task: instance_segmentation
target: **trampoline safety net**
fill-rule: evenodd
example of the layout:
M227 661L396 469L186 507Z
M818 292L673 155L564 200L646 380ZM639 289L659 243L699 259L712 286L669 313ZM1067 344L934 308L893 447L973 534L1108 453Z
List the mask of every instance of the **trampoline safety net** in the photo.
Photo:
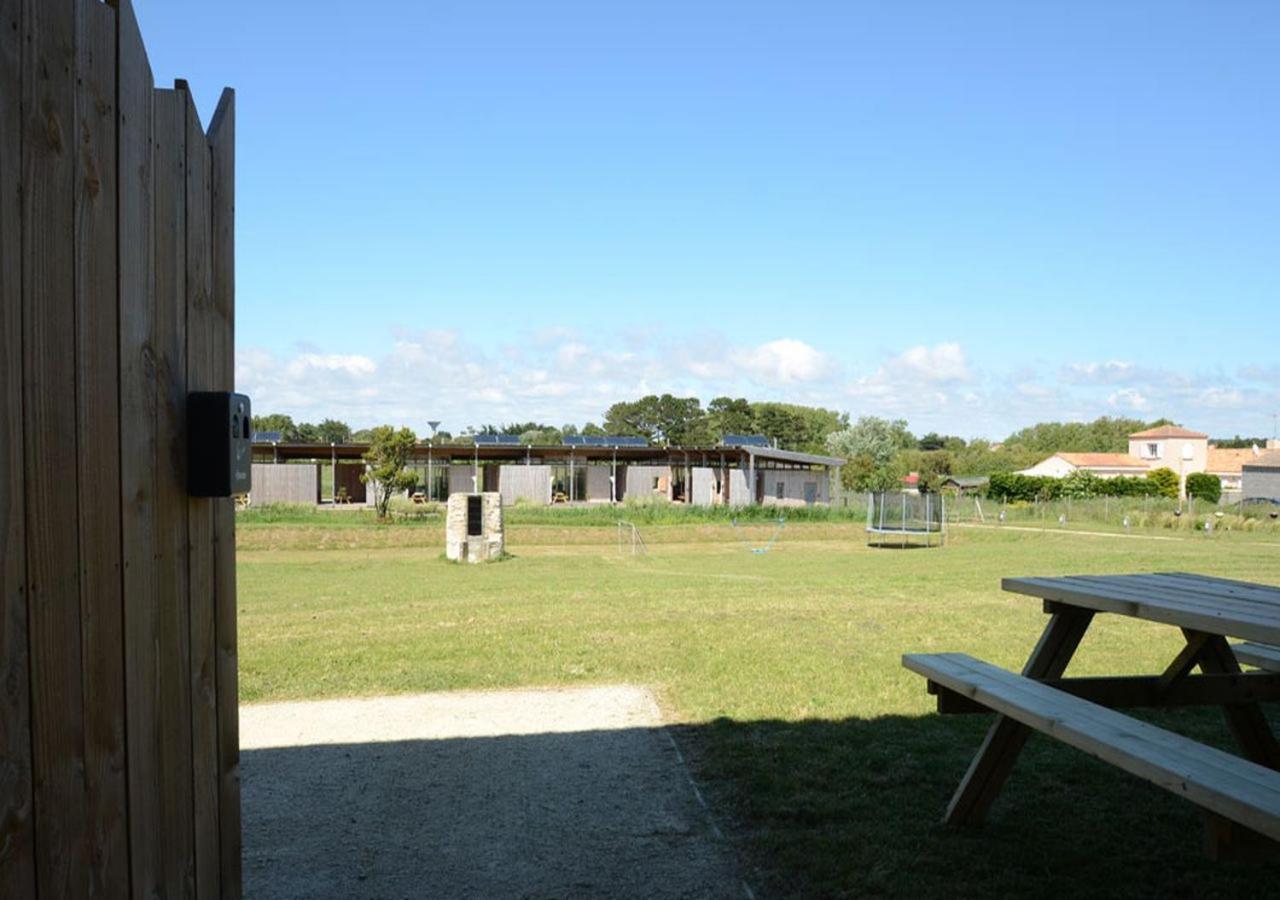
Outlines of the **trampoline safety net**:
M942 494L901 491L869 492L867 506L868 514L867 523L868 543L873 546L901 547L941 545L945 539L945 504Z

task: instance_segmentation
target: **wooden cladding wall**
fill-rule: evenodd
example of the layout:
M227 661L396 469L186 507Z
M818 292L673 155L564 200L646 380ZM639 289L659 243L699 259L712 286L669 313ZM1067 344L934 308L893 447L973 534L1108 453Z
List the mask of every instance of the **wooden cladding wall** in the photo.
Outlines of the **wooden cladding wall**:
M0 513L0 897L238 897L241 883L233 508L230 501L187 497L185 403L188 390L233 388L234 280L234 94L226 91L206 134L185 83L157 91L130 0L0 0Z

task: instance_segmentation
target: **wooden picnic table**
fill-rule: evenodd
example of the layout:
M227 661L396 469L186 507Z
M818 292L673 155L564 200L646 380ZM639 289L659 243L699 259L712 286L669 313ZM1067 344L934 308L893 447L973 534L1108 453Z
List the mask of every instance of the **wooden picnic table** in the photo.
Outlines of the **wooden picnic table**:
M938 695L940 713L997 712L997 717L949 805L944 820L951 825L980 824L1008 776L1032 729L1040 730L1197 802L1209 812L1208 835L1211 854L1234 842L1252 842L1256 832L1280 840L1280 748L1259 703L1280 698L1280 588L1187 573L1137 575L1005 578L1003 589L1041 599L1049 620L1019 677L962 654L906 655L903 664L929 679L930 691ZM1067 678L1063 674L1098 612L1123 615L1179 628L1186 644L1160 674ZM1230 755L1112 711L1122 707L1221 705L1244 758ZM1240 658L1272 671L1243 673L1228 636L1255 643L1241 648ZM1231 824L1243 825L1247 832L1234 831Z

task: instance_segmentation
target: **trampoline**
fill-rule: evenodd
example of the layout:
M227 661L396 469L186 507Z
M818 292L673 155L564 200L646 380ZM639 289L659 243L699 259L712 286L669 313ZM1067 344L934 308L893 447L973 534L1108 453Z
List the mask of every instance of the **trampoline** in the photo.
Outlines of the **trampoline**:
M905 491L888 491L868 493L868 515L866 528L869 546L902 548L942 546L945 542L945 503L942 495L931 493L916 493Z

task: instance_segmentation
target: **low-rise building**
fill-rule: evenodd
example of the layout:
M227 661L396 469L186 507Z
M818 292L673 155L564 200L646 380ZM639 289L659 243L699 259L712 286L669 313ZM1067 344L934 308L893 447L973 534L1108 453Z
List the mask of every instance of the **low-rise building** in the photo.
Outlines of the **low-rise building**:
M1257 458L1242 465L1242 500L1267 500L1280 501L1280 450L1271 450L1262 454Z
M1267 441L1267 449L1254 447L1240 449L1216 447L1210 444L1207 434L1168 424L1129 435L1129 453L1057 453L1019 474L1062 478L1077 471L1086 471L1103 478L1122 476L1143 477L1153 469L1168 468L1179 475L1180 493L1184 497L1187 475L1206 471L1219 478L1225 496L1239 496L1243 488L1243 469L1258 460L1270 450L1280 449L1274 441Z

